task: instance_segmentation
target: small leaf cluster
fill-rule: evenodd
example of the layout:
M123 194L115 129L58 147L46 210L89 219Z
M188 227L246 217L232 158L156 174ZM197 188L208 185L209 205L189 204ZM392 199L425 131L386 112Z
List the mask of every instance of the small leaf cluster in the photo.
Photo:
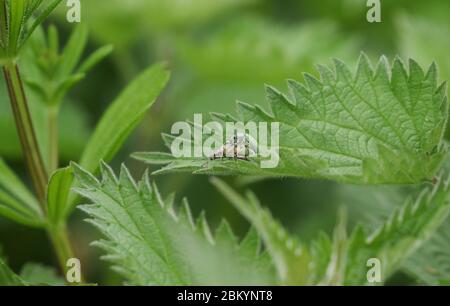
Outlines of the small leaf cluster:
M63 0L0 0L0 62L3 64L9 61L15 61L20 51L32 34L36 29L58 5Z
M27 86L37 94L40 100L50 107L58 107L70 89L84 78L91 69L112 52L112 46L108 45L104 46L97 50L80 63L81 58L86 47L88 36L87 26L79 25L73 31L68 41L62 50L60 50L59 36L56 26L50 26L46 35L41 27L38 28L27 44L24 49L22 58Z

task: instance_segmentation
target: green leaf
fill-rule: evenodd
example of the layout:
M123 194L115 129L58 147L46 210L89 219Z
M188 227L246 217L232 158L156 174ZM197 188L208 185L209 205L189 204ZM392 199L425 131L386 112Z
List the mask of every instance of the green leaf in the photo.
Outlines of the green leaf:
M27 4L27 0L17 0L9 4L9 29L8 33L9 37L9 45L8 45L10 53L14 53L17 48L19 42L20 36L23 26L23 22Z
M62 0L36 0L32 1L28 0L5 0L1 2L1 13L2 17L1 24L2 31L0 33L2 43L0 46L0 54L2 60L13 61L15 60L22 47L39 25L43 23L48 16ZM33 15L37 15L35 19L28 29L27 27L32 16ZM42 6L43 2L47 4L46 6Z
M448 36L448 21L443 22L438 19L424 18L420 16L409 16L402 13L395 18L398 37L397 42L402 54L407 54L414 57L420 63L427 63L434 60L438 63L439 70L442 78L448 80L450 77L450 60L447 54L450 47L450 41L446 39ZM450 126L447 122L447 127L446 138L450 140Z
M176 160L156 173L188 172L203 174L269 176L287 176L331 179L336 181L363 184L410 184L432 179L448 151L448 145L442 140L448 116L448 105L445 82L438 86L437 66L433 63L425 74L415 61L410 60L408 73L399 57L395 59L391 68L383 56L379 61L377 67L373 69L367 57L363 53L359 60L356 73L352 74L347 66L339 60L335 60L335 71L318 65L321 81L305 73L305 85L294 81L288 81L290 97L269 86L267 88L267 97L273 114L267 114L257 106L253 106L243 103L238 103L239 120L243 122L280 122L279 148L280 162L276 168L261 168L258 159L248 161L222 160L208 161ZM140 158L150 164L156 162L151 158Z
M4 49L7 44L7 41L8 37L4 37L6 36L1 34L2 33L7 33L8 29L8 25L7 14L8 16L7 9L6 0L0 0L0 47L1 45L0 52L0 56L3 58L5 55L6 50Z
M155 164L159 164L164 165L175 161L176 159L170 153L158 152L139 152L133 154L132 157L139 160L146 160L151 159L154 165Z
M65 96L70 89L84 78L89 69L90 69L111 53L112 49L110 46L103 47L89 56L84 62L80 63L88 38L88 29L83 25L78 25L74 29L62 51L59 50L59 43L58 32L55 26L50 26L46 35L41 27L37 29L24 49L21 58L23 62L25 81L32 91L37 93L42 103L47 106L59 106L63 101Z
M48 218L49 222L53 225L57 225L65 221L65 217L67 216L68 212L67 208L69 192L73 182L73 171L71 167L67 167L62 169L57 170L52 176L49 183L47 192Z
M90 70L99 62L110 54L113 50L113 46L111 45L107 45L100 48L93 53L81 64L79 70L78 68L78 73L86 73Z
M323 278L319 282L320 285L341 285L344 283L345 271L347 263L347 247L348 239L346 227L347 225L347 213L345 209L340 209L339 212L337 225L334 231L333 240L331 245L331 243L328 245L328 241L324 241L326 243L326 246L330 253L327 257L329 261L328 260L328 264L325 265L326 269L322 270L323 274ZM314 267L317 267L317 264L313 264ZM317 261L315 258L312 260ZM316 276L320 276L317 273Z
M284 284L293 285L306 284L309 276L309 269L310 255L307 249L301 245L299 241L286 232L282 225L273 218L269 210L262 208L256 196L252 193L248 192L246 198L242 197L222 181L216 178L212 178L211 182L256 229L263 240L276 266L279 278Z
M403 268L411 275L423 283L431 285L439 285L444 280L450 280L450 219L448 219L431 238L429 241L428 241L404 263Z
M311 257L310 268L310 273L309 284L317 284L322 283L325 276L329 270L329 265L332 260L333 251L333 247L334 247L338 246L337 241L334 242L334 246L329 236L325 233L321 232L315 240L311 241L310 248Z
M52 267L48 267L40 264L34 263L26 263L22 268L20 274L20 278L24 281L29 284L37 285L56 286L61 286L65 285L65 282L62 278L58 276L57 271Z
M76 26L62 52L60 63L57 74L59 76L64 76L69 75L73 72L80 60L86 45L88 36L88 28L83 24L79 24L81 25Z
M242 197L221 181L217 179L212 180L213 184L220 190L239 211L243 216L247 218L258 231L274 261L280 277L286 283L297 285L368 285L367 274L368 270L367 261L372 258L380 259L382 283L386 281L393 273L401 269L405 261L413 255L432 236L450 213L450 192L449 179L445 181L439 178L433 188L426 187L415 201L408 200L400 209L396 211L374 231L370 234L366 226L357 225L348 237L346 229L347 225L345 211L341 211L332 241L326 234L322 233L306 247L301 245L294 238L289 236L280 224L274 221L269 212L261 207L253 194L249 193L246 198ZM300 247L304 255L296 257L288 254L295 254L294 250ZM440 281L446 280L446 275L439 273ZM434 255L442 252L442 248L436 249ZM292 276L287 278L283 270ZM445 238L441 243L449 243ZM420 269L425 269L429 266L425 265Z
M399 209L394 212L385 223L380 226L372 235L367 235L361 226L356 228L349 240L348 251L347 266L345 280L345 284L365 284L367 268L365 266L366 261L370 258L378 258L381 262L382 266L382 270L381 274L384 281L396 271L400 269L405 260L412 254L426 241L431 237L445 220L450 212L450 192L449 181L440 178L436 184L431 188L426 187L415 201L410 199Z
M0 214L10 219L25 225L36 227L42 227L44 223L43 213L37 200L1 158L0 159Z
M23 40L22 45L26 42L36 29L36 28L40 26L51 13L60 3L63 0L48 0L49 4L43 9L41 11L36 18L27 31L27 33ZM35 6L33 12L37 10L44 1L40 0L35 1L40 3L39 4Z
M32 285L55 286L61 286L65 284L64 280L61 279L53 268L44 266L40 264L30 263L25 264L22 268L19 276L11 270L7 265L4 260L0 257L0 286L28 286Z
M424 186L382 186L372 187L350 186L344 186L339 189L343 196L339 201L349 203L354 218L365 225L365 228L376 229L384 223L384 220L388 219L395 209L399 209L404 201L405 197L420 194ZM402 272L406 272L411 277L421 284L438 285L442 279L450 279L450 248L448 242L450 239L450 220L448 217L443 225L439 227L429 240L424 243L419 249L406 259L401 268ZM449 167L447 158L447 165L443 167L448 171Z
M77 165L72 165L81 188L77 189L79 193L90 200L93 204L80 206L90 217L88 221L94 225L106 236L105 240L95 241L95 245L105 250L107 254L103 258L113 263L113 269L125 277L126 283L134 285L240 285L274 284L274 272L269 258L266 253L261 253L259 238L253 230L239 243L227 223L223 222L213 235L203 214L194 222L186 199L177 213L173 205L173 196L163 201L155 185L151 186L147 174L137 185L123 166L118 179L107 165L102 164L102 178L101 182Z
M1 257L0 258L0 286L25 286L26 282L23 280L8 267Z
M94 133L88 143L80 161L81 166L91 172L95 172L98 168L98 162L101 160L108 162L114 155L125 140L141 120L148 109L149 109L165 86L169 79L169 73L165 68L165 64L159 63L147 69L130 84L124 91L111 105L101 119Z

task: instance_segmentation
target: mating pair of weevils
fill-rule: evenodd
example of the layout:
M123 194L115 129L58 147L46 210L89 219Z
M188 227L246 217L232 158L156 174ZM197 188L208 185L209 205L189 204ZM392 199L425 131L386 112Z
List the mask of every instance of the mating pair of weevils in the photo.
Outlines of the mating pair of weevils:
M252 136L239 132L227 140L226 143L216 150L208 159L213 160L228 158L244 160L249 160L249 157L256 156L257 148L258 148L257 143Z

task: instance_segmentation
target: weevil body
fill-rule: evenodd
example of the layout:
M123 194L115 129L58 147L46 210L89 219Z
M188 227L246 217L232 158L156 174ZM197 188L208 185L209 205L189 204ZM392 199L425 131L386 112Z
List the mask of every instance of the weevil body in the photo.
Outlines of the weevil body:
M255 140L249 136L243 133L237 133L236 135L226 141L226 143L214 152L209 158L211 160L215 160L225 158L231 158L243 160L249 160L249 157L256 155L257 147Z

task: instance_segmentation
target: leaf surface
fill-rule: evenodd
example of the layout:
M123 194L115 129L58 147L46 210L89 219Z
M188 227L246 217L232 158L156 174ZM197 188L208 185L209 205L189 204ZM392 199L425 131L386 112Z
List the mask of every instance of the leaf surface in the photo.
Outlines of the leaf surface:
M88 221L97 227L106 238L92 243L104 250L106 254L103 258L113 263L113 269L125 277L127 283L135 285L239 285L274 284L275 278L270 259L266 253L261 253L261 244L256 232L252 231L239 243L227 223L223 221L214 234L210 230L203 213L195 222L185 199L178 213L173 206L173 196L163 200L156 187L151 185L146 174L137 185L123 166L119 178L116 178L111 169L103 163L102 170L102 180L100 181L74 164L76 176L81 186L77 191L83 196L89 199L93 204L79 207L90 216Z
M393 62L391 67L383 56L374 69L367 57L363 53L358 62L356 73L352 74L347 65L336 59L334 70L319 65L320 80L307 73L304 85L292 80L288 81L290 96L284 95L273 87L267 86L267 96L272 113L265 113L261 108L238 102L238 122L279 122L280 128L278 149L280 160L276 168L260 168L260 158L250 161L218 160L173 159L169 164L155 173L190 172L202 174L268 176L289 176L327 179L358 184L409 184L432 179L448 152L448 147L443 138L448 115L448 104L445 82L439 85L436 65L432 64L426 72L413 60L408 61L409 71L398 57ZM161 156L139 153L133 156L150 164L161 164ZM231 115L213 114L214 118L224 121L235 121ZM169 145L174 140L167 137Z

